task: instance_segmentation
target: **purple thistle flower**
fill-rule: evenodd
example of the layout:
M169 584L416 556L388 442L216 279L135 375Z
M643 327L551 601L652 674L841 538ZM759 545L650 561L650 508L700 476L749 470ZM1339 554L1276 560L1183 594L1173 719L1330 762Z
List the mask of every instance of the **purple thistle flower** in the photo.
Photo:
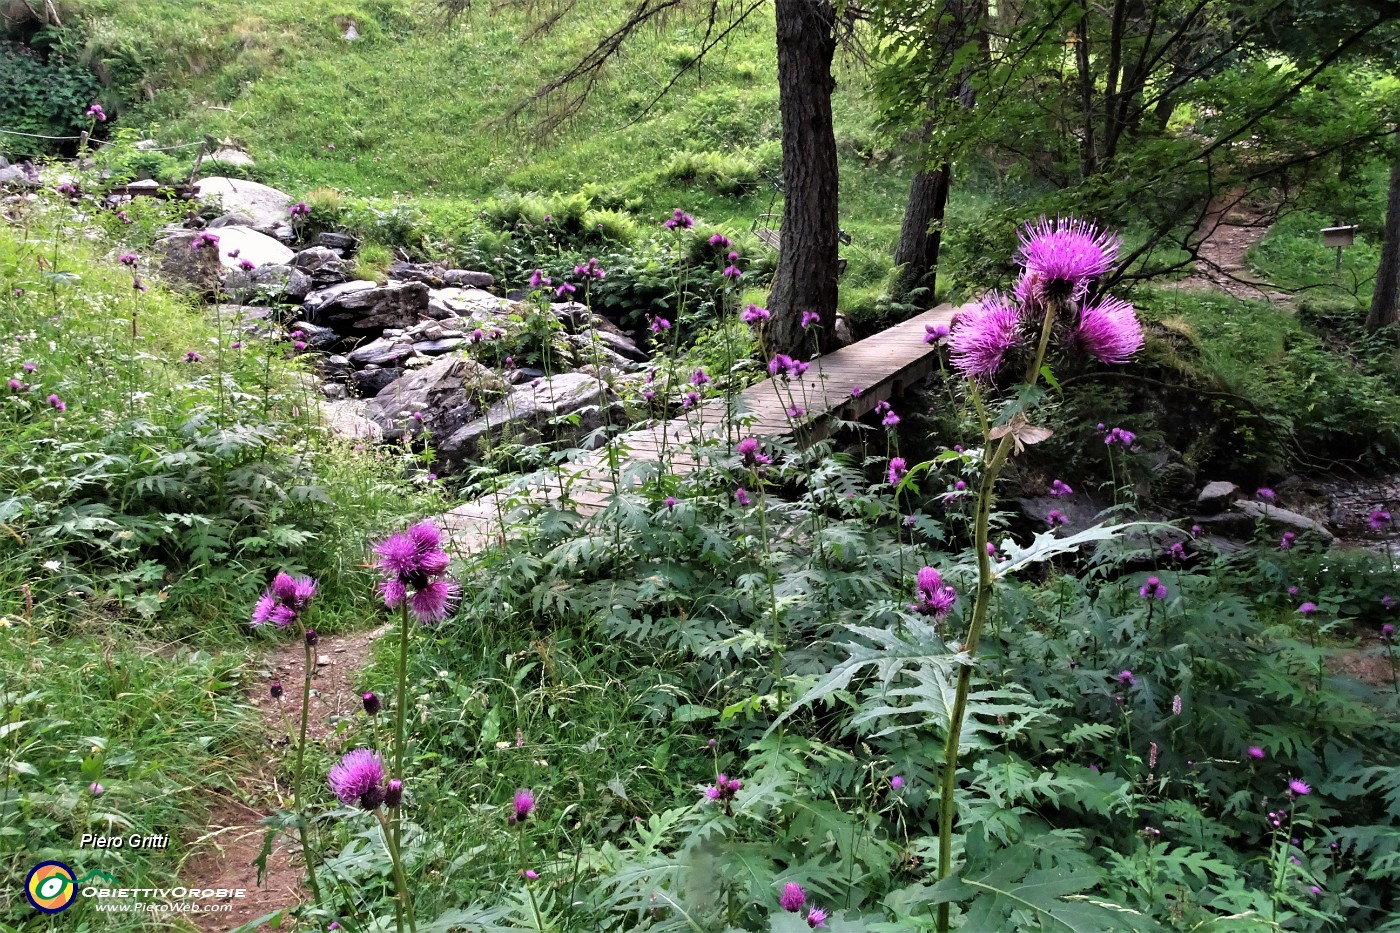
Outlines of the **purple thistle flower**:
M1303 781L1298 779L1291 779L1289 782L1289 791L1292 795L1302 796L1308 795L1311 791L1311 787Z
M135 266L139 259L137 254L129 252L125 252L118 257L118 261L122 264L129 266Z
M742 440L738 443L736 450L745 466L753 468L772 464L771 458L759 451L759 442L756 438L750 437Z
M724 234L716 233L709 238L709 244L713 247L717 247L726 249L731 246L731 241Z
M690 409L700 402L700 394L692 390L684 394L682 401L682 405L684 409Z
M1046 519L1048 526L1053 528L1059 525L1067 524L1068 520L1064 514L1058 510L1052 510L1047 513Z
M1124 364L1143 344L1142 329L1131 304L1115 298L1106 298L1097 304L1084 308L1074 329L1066 340L1072 349L1094 357L1103 364L1116 365Z
M1392 515L1387 511L1378 509L1371 512L1367 518L1367 522L1371 530L1379 532L1383 530L1392 523Z
M1136 441L1136 435L1132 432L1122 428L1115 427L1107 432L1105 439L1105 444L1111 446L1115 444L1120 444L1125 447L1129 447Z
M670 329L671 325L668 320L657 316L651 318L649 328L653 334L657 334Z
M1119 683L1129 686L1135 686L1135 677L1132 671L1125 669L1116 676Z
M1256 493L1257 498L1266 502L1271 502L1275 500L1277 494L1270 488L1264 487L1258 489Z
M793 364L792 358L783 353L777 353L770 361L768 367L771 376L787 375L791 372Z
M285 573L279 573L274 580L270 591L277 601L298 613L304 612L308 607L317 590L317 582L309 577L293 577Z
M947 615L955 603L957 596L955 588L945 584L937 569L927 566L920 569L916 576L916 593L920 602L909 606L909 610L926 615L931 615L935 618L942 618Z
M485 334L482 329L475 327L470 337L473 344L478 344L485 339Z
M817 907L812 907L809 911L806 919L809 927L813 929L820 928L826 928L826 922L828 915L827 911Z
M395 608L407 601L409 610L422 622L438 621L447 614L458 595L458 586L453 581L442 579L450 564L450 559L442 547L441 531L432 523L425 521L412 526L404 532L393 535L376 545L375 551L378 556L377 568L387 577L378 587L387 607Z
M952 364L967 378L991 379L1004 362L1007 353L1020 343L1020 311L1003 296L993 293L985 297L976 309L960 314L956 319L949 338Z
M401 805L404 791L404 785L402 780L396 778L390 780L385 790L383 802L386 807L391 808L395 808Z
M1383 607L1388 610L1392 610L1399 604L1394 596L1387 594L1382 596L1380 602Z
M770 319L771 315L769 311L750 302L745 311L741 313L741 318L746 322L751 324Z
M59 412L66 412L66 403L56 394L50 394L47 399L48 404L54 409Z
M533 272L529 280L529 285L532 290L550 286L551 282L550 278L546 275L542 269L536 268Z
M695 371L689 380L691 384L698 387L709 383L711 380L702 368Z
M1282 535L1279 546L1280 550L1287 550L1291 548L1293 542L1296 538L1296 534L1290 531L1286 531Z
M743 273L736 265L730 264L725 267L721 274L724 278L736 281L742 277Z
M1058 478L1051 483L1049 494L1055 497L1063 497L1073 494L1073 489Z
M377 753L368 749L356 749L345 754L338 763L331 768L328 778L330 788L343 805L360 804L364 809L371 810L384 800L381 786L385 777L383 763Z
M293 342L293 349L297 352L304 351L308 346L306 342L301 340L298 340Z
M197 250L207 248L217 247L219 242L219 237L212 233L206 231L198 234L191 242L191 248Z
M801 316L800 327L805 330L815 324L820 324L821 320L820 313L813 311L804 311Z
M132 289L138 292L143 292L147 291L147 286L142 281L139 276L133 278Z
M1083 298L1091 281L1109 270L1116 259L1121 240L1118 236L1098 229L1094 224L1073 218L1059 218L1052 222L1042 217L1038 223L1028 223L1020 233L1021 246L1019 259L1025 270L1022 284L1017 287L1023 299L1046 300L1079 300Z
M694 226L694 221L692 217L677 207L673 212L672 217L666 220L662 225L668 229L688 229Z
M303 201L299 201L290 207L289 214L293 218L309 216L310 212L309 206Z
M1161 600L1165 599L1167 595L1167 590L1158 577L1154 576L1149 576L1144 584L1139 590L1141 598Z
M576 291L576 287L566 281L561 283L556 289L556 296L561 299L574 294Z
M458 584L451 580L439 579L430 582L418 589L409 599L409 610L422 622L436 622L445 618L458 596L459 590Z
M1395 638L1395 626L1390 623L1384 623L1380 629L1380 638L1384 641L1393 641Z
M86 114L98 122L104 122L108 119L100 104L93 104L87 109Z
M202 361L202 355L193 350L188 350L184 357L184 361L188 363L196 363Z
M736 489L735 494L736 501L742 506L748 507L752 502L749 495L746 490L741 487Z
M1318 611L1318 607L1315 603L1308 601L1303 603L1299 606L1297 611L1306 617Z
M1187 556L1183 542L1178 541L1173 543L1166 551L1166 555L1171 559L1177 561L1184 561Z
M861 387L858 385L852 386L851 395L852 398L859 398L861 394Z
M788 882L784 886L779 899L779 904L785 912L799 912L806 903L806 894L800 884L793 882Z
M791 418L799 418L806 414L806 409L795 405L787 408L787 415Z
M926 333L924 339L924 344L934 344L948 337L950 333L950 328L942 323L934 325L925 325Z
M907 467L906 460L901 457L895 457L890 460L887 472L887 480L890 485L897 485L900 481L907 473Z
M31 362L27 362L22 365L23 372L34 374L37 368L37 364Z
M251 271L256 268L255 264L250 260L245 258L239 261L238 268L243 271Z
M665 504L669 512L673 512L677 502L676 497L668 496L665 500Z
M8 382L9 389L13 393L19 393L23 388L23 383L19 380L11 377Z
M89 786L89 792L95 797L103 795L105 792L105 788L100 782L92 782Z
M1245 750L1248 756L1257 760L1263 760L1266 756L1265 750L1258 746L1250 746Z
M524 869L519 872L520 876L525 878L528 880L538 880L539 876L538 872L532 869Z
M363 707L366 713L371 716L377 715L382 709L382 702L378 695L372 691L368 691L362 695L362 701Z
M882 419L882 425L886 427L893 427L898 425L901 419L899 417L894 411L888 411Z
M905 779L901 776L897 775L890 778L890 785L893 790L901 790L905 785Z
M229 258L238 258L241 253L241 249L236 248L232 250L230 250L225 254Z
M523 821L529 817L536 807L536 798L534 792L529 789L521 788L515 792L513 800L513 809L512 822Z

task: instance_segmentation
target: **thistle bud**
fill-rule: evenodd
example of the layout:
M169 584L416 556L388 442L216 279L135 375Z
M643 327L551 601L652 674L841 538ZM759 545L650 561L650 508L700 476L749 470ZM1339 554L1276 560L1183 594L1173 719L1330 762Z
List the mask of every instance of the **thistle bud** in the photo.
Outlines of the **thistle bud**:
M391 808L396 808L401 804L403 795L403 784L402 780L396 778L389 781L384 800L384 806Z
M270 686L269 690L270 694L273 699L281 699L284 694L284 689L280 681L274 681Z
M305 640L307 645L312 647L316 646L320 638L314 629L307 629L305 632Z
M382 710L382 703L379 697L372 690L362 695L363 706L367 714L371 716L377 715Z

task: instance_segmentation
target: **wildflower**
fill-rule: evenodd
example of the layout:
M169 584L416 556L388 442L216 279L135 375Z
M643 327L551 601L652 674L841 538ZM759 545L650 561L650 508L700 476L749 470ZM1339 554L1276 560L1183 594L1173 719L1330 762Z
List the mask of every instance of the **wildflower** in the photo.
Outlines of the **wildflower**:
M1167 589L1157 576L1149 576L1144 584L1139 590L1141 598L1162 600L1166 598L1167 594Z
M991 542L987 542L986 547L986 552L989 556L994 557L998 556L997 548L995 544Z
M66 404L57 394L50 394L47 399L48 404L58 412L62 412L66 411Z
M745 311L741 313L741 318L747 323L755 323L770 319L771 313L766 309L758 306L750 302Z
M241 254L241 248L236 248L232 250L229 250L226 254L228 258L238 258Z
M404 532L393 535L376 545L375 550L379 557L378 566L387 579L378 585L387 607L394 608L405 603L421 622L437 621L444 617L457 597L458 587L454 581L443 579L451 560L442 548L441 533L433 523L424 521L411 527Z
M1058 478L1051 483L1049 494L1055 497L1063 497L1073 494L1073 489Z
M1306 617L1318 611L1317 605L1310 601L1308 601L1303 603L1299 606L1297 611Z
M1156 741L1150 743L1148 764L1150 770L1155 770L1159 751L1159 745Z
M1265 487L1258 489L1256 493L1257 498L1263 501L1270 502L1275 501L1276 495L1272 489Z
M787 415L791 418L799 418L806 414L806 409L795 405L787 408Z
M97 122L105 122L107 117L101 105L96 103L87 108L86 115L91 117Z
M382 709L382 702L378 695L372 691L366 691L362 696L362 702L365 712L372 717L377 715Z
M386 807L393 808L399 807L402 801L404 789L403 781L396 778L390 780L386 788L383 802Z
M1312 894L1316 896L1321 894L1322 890L1319 886L1315 885L1311 885L1309 889Z
M244 258L239 261L238 268L245 272L254 270L256 266L251 260Z
M726 249L731 246L731 241L725 236L719 233L715 233L710 237L709 242L712 247L717 247Z
M699 403L700 399L699 393L694 391L688 391L683 398L683 408L688 409Z
M1007 298L992 292L974 310L959 315L949 338L952 364L967 378L991 379L1002 365L1008 352L1019 345L1020 312Z
M828 917L828 913L823 909L816 907L811 907L806 918L809 928L826 928L825 922Z
M778 901L782 909L788 912L799 912L806 903L806 894L800 884L793 882L787 882Z
M736 262L740 258L738 252L732 251L727 254L727 258L731 263Z
M1098 229L1094 224L1073 218L1058 218L1052 222L1043 218L1036 224L1027 224L1020 233L1021 248L1019 259L1025 270L1023 282L1017 289L1023 300L1046 301L1079 300L1083 298L1091 281L1107 272L1115 262L1121 239L1117 236Z
M91 794L95 797L103 795L105 792L105 788L100 782L92 782L88 788Z
M1105 444L1111 446L1116 443L1129 448L1136 440L1136 435L1132 432L1122 428L1116 427L1107 432L1105 439Z
M692 217L677 207L673 212L673 215L664 222L663 226L668 229L688 229L693 227L694 221Z
M537 872L532 869L524 869L519 872L519 875L529 880L538 880L539 876L538 872Z
M1126 669L1117 674L1117 679L1120 684L1124 684L1128 686L1135 686L1135 677L1132 671Z
M294 351L299 352L304 351L308 346L305 341L298 340L293 343L293 347Z
M188 363L196 363L202 361L202 355L193 350L188 350L184 357L184 361Z
M147 291L147 287L138 276L133 278L132 289L138 292L143 292Z
M1046 515L1047 524L1052 528L1061 525L1066 524L1068 520L1066 516L1058 510L1052 510Z
M197 250L207 248L217 248L219 241L219 237L215 234L205 231L200 233L191 241L191 248Z
M858 385L852 386L851 395L852 398L859 398L861 394L861 387Z
M909 606L911 611L939 618L943 618L949 613L957 598L957 592L952 586L946 585L937 569L927 566L920 569L916 576L916 594L920 602Z
M1282 535L1279 546L1280 550L1287 550L1291 548L1293 542L1296 538L1296 534L1290 531L1286 531Z
M567 282L563 282L556 288L556 296L561 299L574 294L576 290L575 286Z
M1097 304L1084 308L1074 329L1066 340L1072 348L1093 357L1103 364L1118 365L1125 363L1143 344L1142 328L1130 303L1114 298L1106 298Z
M893 427L899 424L900 420L899 416L891 410L884 415L882 421L882 425L886 427Z
M471 335L471 341L475 344L479 344L485 337L484 332L479 328L475 328Z
M1202 527L1198 524L1193 524L1190 529L1190 533L1194 539L1194 537L1199 537L1203 532Z
M1297 596L1299 592L1299 588L1295 585L1296 586L1289 586L1286 591L1288 596Z
M711 381L710 377L704 372L703 367L696 370L689 380L691 384L698 387L707 384Z
M805 330L815 324L820 324L821 318L820 313L813 311L804 311L801 316L800 323L800 327Z
M316 646L319 641L319 636L315 629L306 629L304 633L304 639L307 646L312 647Z
M20 380L13 378L8 380L9 388L12 393L19 393L23 388L23 384Z
M526 820L536 807L536 798L534 792L529 789L521 788L516 791L513 798L513 813L511 819L512 823Z
M1381 626L1380 633L1380 638L1384 641L1391 641L1395 640L1395 626L1390 623L1386 623Z
M1311 791L1311 787L1303 781L1298 779L1291 779L1289 782L1289 791L1292 795L1301 796L1308 795Z
M542 269L536 268L533 272L529 280L529 285L531 289L537 289L550 286L551 282L550 278L546 275Z
M658 334L670 329L671 325L668 320L658 316L651 317L649 328L653 334Z
M289 215L293 218L309 216L311 211L308 205L303 201L298 201L289 208Z
M770 457L760 452L758 439L752 437L741 440L738 444L736 449L744 465L753 468L769 465L773 462Z
M139 259L138 254L127 252L122 254L118 257L119 263L129 266L135 266Z
M905 459L901 457L895 457L890 460L887 472L887 480L891 486L897 485L900 481L907 473L907 465Z
M421 411L414 411L411 415L411 417L414 421L420 423L424 421L424 417Z
M23 372L34 374L37 368L37 364L31 362L27 362L22 365Z
M385 792L381 786L385 777L383 763L378 754L370 749L356 749L345 754L338 763L331 768L328 777L329 786L337 798L345 805L359 804L365 810L373 810L384 800Z
M733 799L742 786L741 782L737 779L730 778L724 773L719 773L714 784L707 786L702 790L707 801L729 801Z
M284 688L280 681L273 681L269 688L269 693L272 699L281 699L285 693Z
M1171 707L1172 713L1174 715L1180 715L1182 710L1182 697L1178 694L1173 696Z
M1388 610L1394 609L1397 604L1397 598L1388 594L1383 596L1380 601L1383 607Z
M731 263L725 267L721 274L724 278L736 281L742 277L742 271L735 265Z
M752 502L749 495L746 490L741 487L736 489L735 494L736 501L742 506L748 507Z
M905 784L905 779L901 776L897 775L890 778L890 785L893 790L901 790Z
M1248 756L1257 760L1263 760L1266 756L1265 750L1258 746L1250 746L1245 750Z
M954 485L954 489L960 492L965 491L967 487L966 482L961 480L957 480Z
M1166 553L1169 558L1176 561L1184 561L1187 556L1183 542L1178 541L1171 544Z
M1378 509L1371 512L1368 517L1367 522L1371 529L1378 532L1383 530L1392 523L1392 515L1387 511Z
M950 333L950 328L942 323L934 325L925 325L926 333L924 339L924 344L934 344L948 337Z
M126 224L130 224L133 222L127 214L123 211L118 211L116 215L118 219L122 222Z

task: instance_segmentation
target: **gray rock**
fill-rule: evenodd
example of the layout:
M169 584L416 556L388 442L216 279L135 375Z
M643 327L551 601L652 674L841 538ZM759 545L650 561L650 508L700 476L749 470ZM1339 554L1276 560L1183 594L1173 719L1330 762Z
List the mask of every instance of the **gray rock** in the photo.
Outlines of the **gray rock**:
M277 189L256 182L215 176L198 180L195 185L198 199L207 203L219 202L225 212L242 215L250 220L249 226L260 232L272 234L278 227L286 224L289 216L289 209L293 202L291 196Z
M31 188L38 187L40 183L38 176L29 172L22 166L7 166L0 169L0 187L8 187Z
M254 166L255 162L249 153L241 149L230 147L222 147L208 154L207 160L216 161L231 165L250 167Z
M376 288L376 284L369 281L357 280L337 284L313 291L304 301L304 306L308 312L313 314L326 304L332 301L351 294Z
M543 370L529 367L520 367L510 371L507 378L512 385L518 385L542 378L546 375Z
M399 363L414 352L411 341L396 337L378 339L356 349L347 355L350 361L358 367L363 367L368 365L383 366L392 363Z
M1269 524L1298 532L1311 532L1326 538L1330 542L1336 542L1336 537L1321 524L1299 513L1275 505L1253 500L1243 500L1234 505L1238 512L1251 520L1262 519Z
M453 269L449 269L443 273L442 280L446 285L466 288L481 289L488 289L494 285L495 280L492 274L483 272Z
M347 398L347 394L344 385L336 382L327 382L321 386L321 392L328 400L341 400Z
M292 260L292 264L312 277L313 282L319 287L345 282L348 278L352 270L351 264L340 257L339 251L326 247L314 246L296 253Z
M465 343L465 338L459 337L453 337L417 342L412 344L412 348L417 354L425 356L438 356L452 351Z
M429 290L423 283L409 283L381 286L370 284L369 289L344 290L328 300L317 302L312 315L313 321L322 326L330 327L340 333L360 335L381 333L387 328L407 328L415 325L428 306Z
M634 362L646 362L650 359L647 354L636 345L634 341L624 335L617 334L606 331L597 331L598 339L618 355Z
M391 279L422 282L437 288L449 286L478 289L490 288L494 283L494 276L488 273L448 268L441 264L395 261L389 267L388 274Z
M373 443L379 442L383 436L378 424L363 415L364 401L348 400L330 401L321 404L322 422L333 436L347 440L358 440Z
M480 321L490 320L511 313L515 303L480 289L453 287L431 290L428 315L439 320L454 317L471 317Z
M218 304L217 309L218 316L234 330L243 334L265 338L276 336L275 324L276 314L271 307L259 305L235 304Z
M349 379L354 369L353 365L345 355L330 355L321 359L318 364L320 372L328 379L342 382Z
M600 339L595 342L588 334L574 334L567 337L572 348L575 364L581 366L602 366L624 371L630 371L636 368L637 364L614 351L601 337L610 335L599 335Z
M299 339L306 343L310 349L322 351L332 348L342 341L339 335L328 328L320 327L303 320L297 320L288 327L288 333L300 331L302 335Z
M356 246L355 238L345 233L333 232L327 232L319 233L315 244L333 249L350 250Z
M250 272L240 269L229 271L224 278L224 290L237 299L246 300L258 298L299 303L304 300L313 287L311 277L300 270L286 264L268 264L259 266Z
M560 320L571 333L578 333L588 326L592 317L587 306L579 302L572 301L552 303L550 307L555 316Z
M1201 514L1209 515L1218 513L1227 507L1239 491L1239 487L1235 484L1227 481L1212 481L1205 486L1197 496L1197 507Z
M603 407L617 405L618 397L596 378L578 373L565 373L517 387L507 396L491 405L485 416L464 425L440 443L436 451L449 465L458 466L476 457L488 439L504 439L535 443L550 433L549 422L560 415L579 413L578 425L555 426L553 430L569 443L575 443L604 424Z
M426 430L438 437L446 437L480 417L486 399L504 391L505 387L493 372L468 357L450 356L435 360L425 367L405 374L382 390L367 406L366 415L375 420L389 440L399 439L406 433L417 434ZM415 412L421 414L422 421L412 418Z
M404 374L404 370L400 368L390 368L371 367L354 372L350 379L358 396L362 398L372 398L376 396L386 387Z
M196 243L206 243L198 232L181 230L167 236L158 244L162 252L159 268L166 280L178 289L199 294L211 298L218 294L222 282L219 244L205 245L195 248Z
M226 269L238 270L245 259L257 267L268 265L284 265L292 262L294 255L290 249L278 241L247 226L239 225L225 225L213 233L219 238L219 253L220 261Z

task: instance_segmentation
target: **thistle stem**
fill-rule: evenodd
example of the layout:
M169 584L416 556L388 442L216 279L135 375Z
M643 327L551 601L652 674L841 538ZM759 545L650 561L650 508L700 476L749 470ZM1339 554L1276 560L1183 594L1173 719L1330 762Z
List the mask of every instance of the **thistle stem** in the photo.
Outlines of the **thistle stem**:
M406 600L400 606L400 618L401 626L395 718L395 747L394 776L402 780L404 775L405 747L405 714L408 648L410 636L409 612ZM401 844L401 821L400 808L394 808L392 823L395 849Z
M302 790L304 755L307 739L311 682L314 666L313 646L304 638L304 672L299 736L293 780L293 805L296 815L299 839L314 903L320 905L321 895L315 870L313 854L309 845L309 833L303 805Z
M416 924L413 912L412 903L402 861L399 845L390 831L389 822L381 809L376 809L375 814L380 824L382 834L391 859L396 887L396 929L402 933L406 919L410 933L416 933ZM394 807L393 812L394 830L396 834L400 807Z

